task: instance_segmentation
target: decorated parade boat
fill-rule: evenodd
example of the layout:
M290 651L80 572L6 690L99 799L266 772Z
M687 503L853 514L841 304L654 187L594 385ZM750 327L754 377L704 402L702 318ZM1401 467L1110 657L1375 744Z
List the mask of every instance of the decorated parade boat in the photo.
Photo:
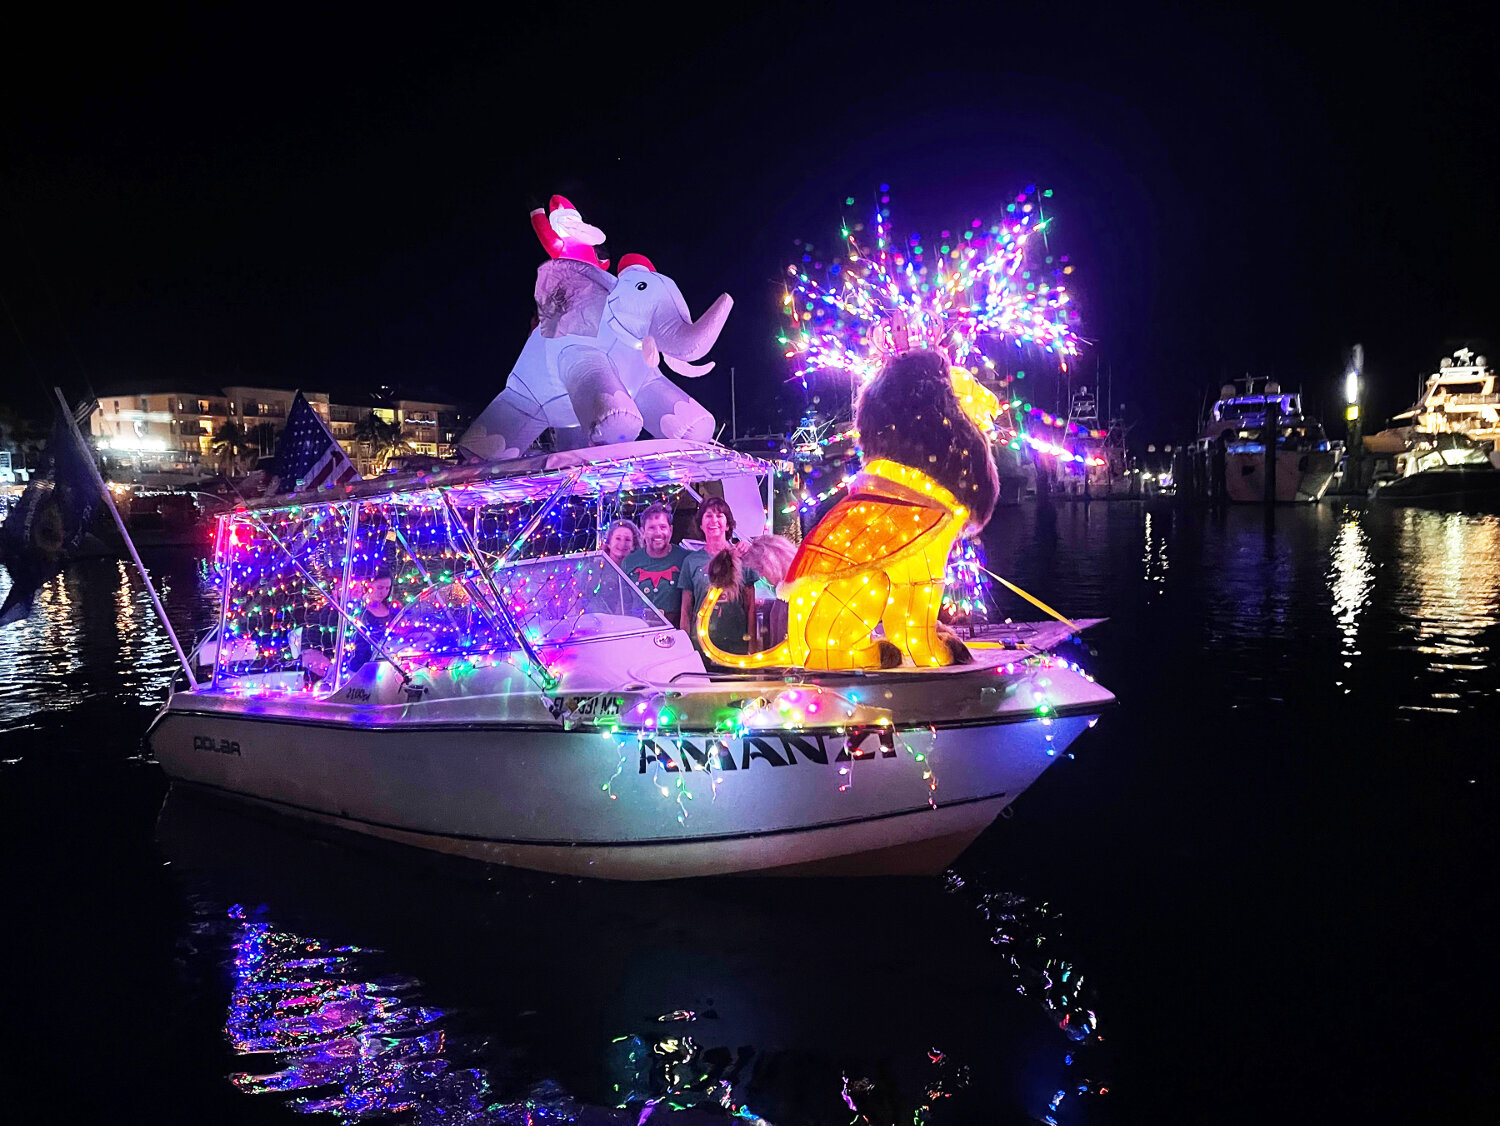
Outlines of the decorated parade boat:
M724 495L749 531L762 526L770 465L721 447L678 440L636 443L458 469L401 484L364 483L338 499L297 495L248 504L221 519L215 563L224 583L220 628L193 659L203 682L173 694L149 730L150 748L174 782L386 839L490 861L570 874L642 879L775 870L872 874L932 872L947 864L1092 723L1113 697L1077 669L1041 650L1068 630L1013 626L990 642L973 641L970 665L883 670L727 669L710 665L596 546L609 521L681 490ZM391 573L398 612L378 639L353 607L381 570ZM301 658L323 633L336 658L316 681Z

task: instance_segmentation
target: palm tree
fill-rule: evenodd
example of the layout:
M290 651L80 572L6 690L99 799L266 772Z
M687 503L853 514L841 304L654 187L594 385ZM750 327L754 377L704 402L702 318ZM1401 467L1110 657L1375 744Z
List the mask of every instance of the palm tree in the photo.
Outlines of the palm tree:
M409 445L398 424L386 422L372 411L359 419L355 429L355 440L369 446L376 470L384 470L394 457L409 451Z
M37 465L40 453L47 443L49 431L39 420L28 415L23 415L8 404L0 403L0 449L12 450L14 467L19 468Z
M250 428L247 439L249 444L255 448L259 457L269 457L275 455L279 433L278 427L269 422L261 422Z
M239 467L241 460L252 444L239 423L231 420L222 424L214 435L211 444L214 451L218 456L219 471L226 476L234 476Z

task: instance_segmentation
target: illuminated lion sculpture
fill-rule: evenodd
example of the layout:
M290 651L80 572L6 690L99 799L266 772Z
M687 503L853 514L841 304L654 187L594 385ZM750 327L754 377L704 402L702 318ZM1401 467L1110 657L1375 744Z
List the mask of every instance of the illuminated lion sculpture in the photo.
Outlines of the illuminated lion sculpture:
M998 497L998 480L986 433L1000 407L995 396L936 352L915 352L894 358L863 390L855 416L866 466L849 484L847 495L814 527L795 553L778 594L788 603L788 633L778 646L746 656L723 652L708 639L708 624L720 591L710 589L695 622L702 650L713 660L729 667L795 667L830 670L889 667L908 656L917 667L948 665L962 658L962 646L951 645L938 624L948 557L960 536L977 534L989 520ZM883 623L885 639L873 638L874 629Z

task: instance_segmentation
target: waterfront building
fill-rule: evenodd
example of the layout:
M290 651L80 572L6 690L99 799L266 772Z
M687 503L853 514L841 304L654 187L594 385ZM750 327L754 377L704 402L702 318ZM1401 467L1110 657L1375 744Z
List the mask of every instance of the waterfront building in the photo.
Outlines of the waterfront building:
M174 387L104 393L89 423L92 440L107 463L129 472L164 473L206 476L221 472L244 472L272 455L297 391L293 389L244 385L216 387L183 385ZM304 397L341 443L363 476L376 472L395 454L411 453L440 458L453 458L462 415L454 404L439 401L394 398L388 395L369 396L366 402L337 401L328 391L302 391ZM224 430L232 422L237 430Z

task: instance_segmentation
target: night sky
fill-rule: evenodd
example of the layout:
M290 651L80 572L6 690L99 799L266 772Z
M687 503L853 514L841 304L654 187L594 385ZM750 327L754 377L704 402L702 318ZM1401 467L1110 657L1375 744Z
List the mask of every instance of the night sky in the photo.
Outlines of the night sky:
M1301 387L1338 434L1345 349L1364 342L1374 416L1401 410L1441 355L1466 342L1485 350L1499 316L1495 81L1477 10L1370 2L1338 19L1309 4L1275 18L1200 4L1145 17L1063 3L978 6L755 6L753 17L634 4L617 17L539 6L465 19L349 14L336 23L294 7L55 14L6 39L0 149L0 400L39 411L44 387L59 381L71 392L148 381L438 389L479 404L498 392L528 329L538 248L526 215L560 191L609 234L608 256L640 251L678 281L696 315L722 290L737 301L708 375L690 390L727 419L729 366L737 368L741 428L778 422L773 404L795 404L775 334L782 272L801 238L831 247L842 217L866 218L880 182L891 184L894 227L905 234L994 217L1027 184L1053 188L1053 249L1070 255L1088 351L1079 366L1108 370L1143 442L1186 439L1206 392L1248 371Z

